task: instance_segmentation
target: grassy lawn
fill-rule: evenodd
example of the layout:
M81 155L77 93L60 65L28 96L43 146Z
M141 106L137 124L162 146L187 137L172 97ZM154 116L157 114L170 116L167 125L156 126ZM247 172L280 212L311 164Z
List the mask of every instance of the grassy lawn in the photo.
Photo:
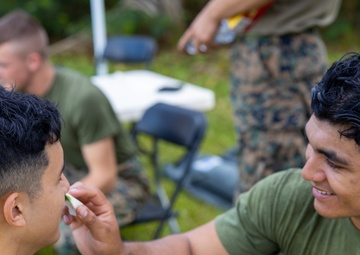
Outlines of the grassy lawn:
M152 67L153 71L195 84L208 88L214 91L216 96L216 105L213 110L206 112L208 120L208 128L205 139L201 147L201 152L216 154L221 154L232 147L236 142L233 124L232 109L229 101L228 70L229 70L227 49L223 49L215 51L210 55L196 56L188 56L178 53L175 48L160 51L155 60ZM221 213L222 211L187 195L184 191L180 196L175 208L179 211L179 223L182 231L186 231L209 221ZM65 52L52 58L54 63L73 68L89 76L94 75L93 58L83 53ZM148 240L154 229L153 223L139 226L126 228L121 231L124 239L131 240ZM346 51L354 51L357 49L341 49L334 47L329 50L330 62L337 59ZM110 65L110 72L117 70L127 70L130 66L118 65ZM49 246L37 254L40 255L49 255L54 254ZM172 187L171 182L167 182L166 187L171 190ZM164 235L169 234L169 230L167 228L163 233ZM133 66L133 68L142 68L137 66ZM145 169L147 164L144 162ZM168 157L171 158L170 152Z

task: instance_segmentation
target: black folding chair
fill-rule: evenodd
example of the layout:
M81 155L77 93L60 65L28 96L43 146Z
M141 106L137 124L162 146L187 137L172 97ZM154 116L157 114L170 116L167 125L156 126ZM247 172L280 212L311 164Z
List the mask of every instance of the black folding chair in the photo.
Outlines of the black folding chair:
M155 39L149 36L139 35L133 35L129 36L125 35L120 35L116 36L112 36L107 39L107 41L102 58L105 60L111 61L117 63L131 64L134 63L145 63L146 69L150 69L152 61L156 54L158 48L157 43Z
M179 227L176 219L177 215L173 208L177 198L183 187L185 181L191 170L191 165L202 141L207 127L207 122L203 113L167 104L158 103L148 109L144 114L141 120L134 125L132 132L133 137L140 150L146 154L150 159L152 167L154 171L154 184L156 191L152 199L150 199L139 209L135 221L131 225L145 222L158 221L159 223L153 237L155 239L159 237L166 221L168 222L171 232L174 233L179 233ZM163 169L160 165L159 159L160 155L166 153L166 150L160 152L159 145L161 141L183 148L179 154L181 154L179 158L176 162L184 166L180 179L175 185L173 193L168 197L162 185ZM140 136L144 135L150 137L152 141L152 145L150 150L144 151L140 144Z

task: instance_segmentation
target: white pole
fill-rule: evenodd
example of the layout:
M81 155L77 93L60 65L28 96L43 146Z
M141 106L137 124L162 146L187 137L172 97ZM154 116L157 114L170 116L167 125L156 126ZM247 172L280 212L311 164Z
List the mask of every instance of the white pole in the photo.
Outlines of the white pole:
M105 48L106 43L107 39L106 30L105 14L104 5L104 0L91 0L91 18L92 22L93 42L95 62L95 70L97 75L106 74L108 73L108 69L107 64L101 57Z

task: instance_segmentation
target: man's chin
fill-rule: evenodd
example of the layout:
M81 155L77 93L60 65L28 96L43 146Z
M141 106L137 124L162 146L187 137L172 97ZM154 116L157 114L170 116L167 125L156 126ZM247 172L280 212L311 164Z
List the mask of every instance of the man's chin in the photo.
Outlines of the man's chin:
M329 218L338 218L340 217L336 215L333 210L329 209L329 208L324 206L323 204L319 202L315 199L314 202L314 207L318 214L322 216L322 217Z
M59 242L60 236L60 229L58 229L56 234L55 234L53 239L48 241L50 242L46 245L49 246L47 245L52 245L56 243L58 240Z

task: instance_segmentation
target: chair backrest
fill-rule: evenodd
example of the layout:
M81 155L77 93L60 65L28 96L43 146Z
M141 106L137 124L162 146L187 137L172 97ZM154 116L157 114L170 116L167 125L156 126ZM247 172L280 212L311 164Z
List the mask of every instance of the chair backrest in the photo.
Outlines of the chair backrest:
M192 162L202 142L207 126L207 121L204 114L200 112L172 105L162 103L158 103L147 109L140 121L135 124L132 134L136 143L139 147L139 135L144 134L153 138L153 148L148 154L151 160L154 172L154 184L156 189L156 193L164 210L164 216L161 220L155 235L156 238L162 229L164 221L171 217L174 204L180 192L183 188L186 179L189 175ZM181 163L184 167L179 181L175 183L175 188L169 198L167 196L162 185L163 170L159 163L159 150L158 146L160 141L165 141L183 148L185 152L181 155L180 159Z
M124 36L112 36L108 38L104 51L103 55L103 59L119 63L144 63L149 67L153 59L157 52L158 47L155 39L149 36L135 35L128 36L122 35Z
M206 121L203 113L175 106L162 103L157 103L148 109L144 114L141 120L136 125L136 132L146 133L154 137L176 144L187 147L189 149L193 147L198 146L205 132Z

